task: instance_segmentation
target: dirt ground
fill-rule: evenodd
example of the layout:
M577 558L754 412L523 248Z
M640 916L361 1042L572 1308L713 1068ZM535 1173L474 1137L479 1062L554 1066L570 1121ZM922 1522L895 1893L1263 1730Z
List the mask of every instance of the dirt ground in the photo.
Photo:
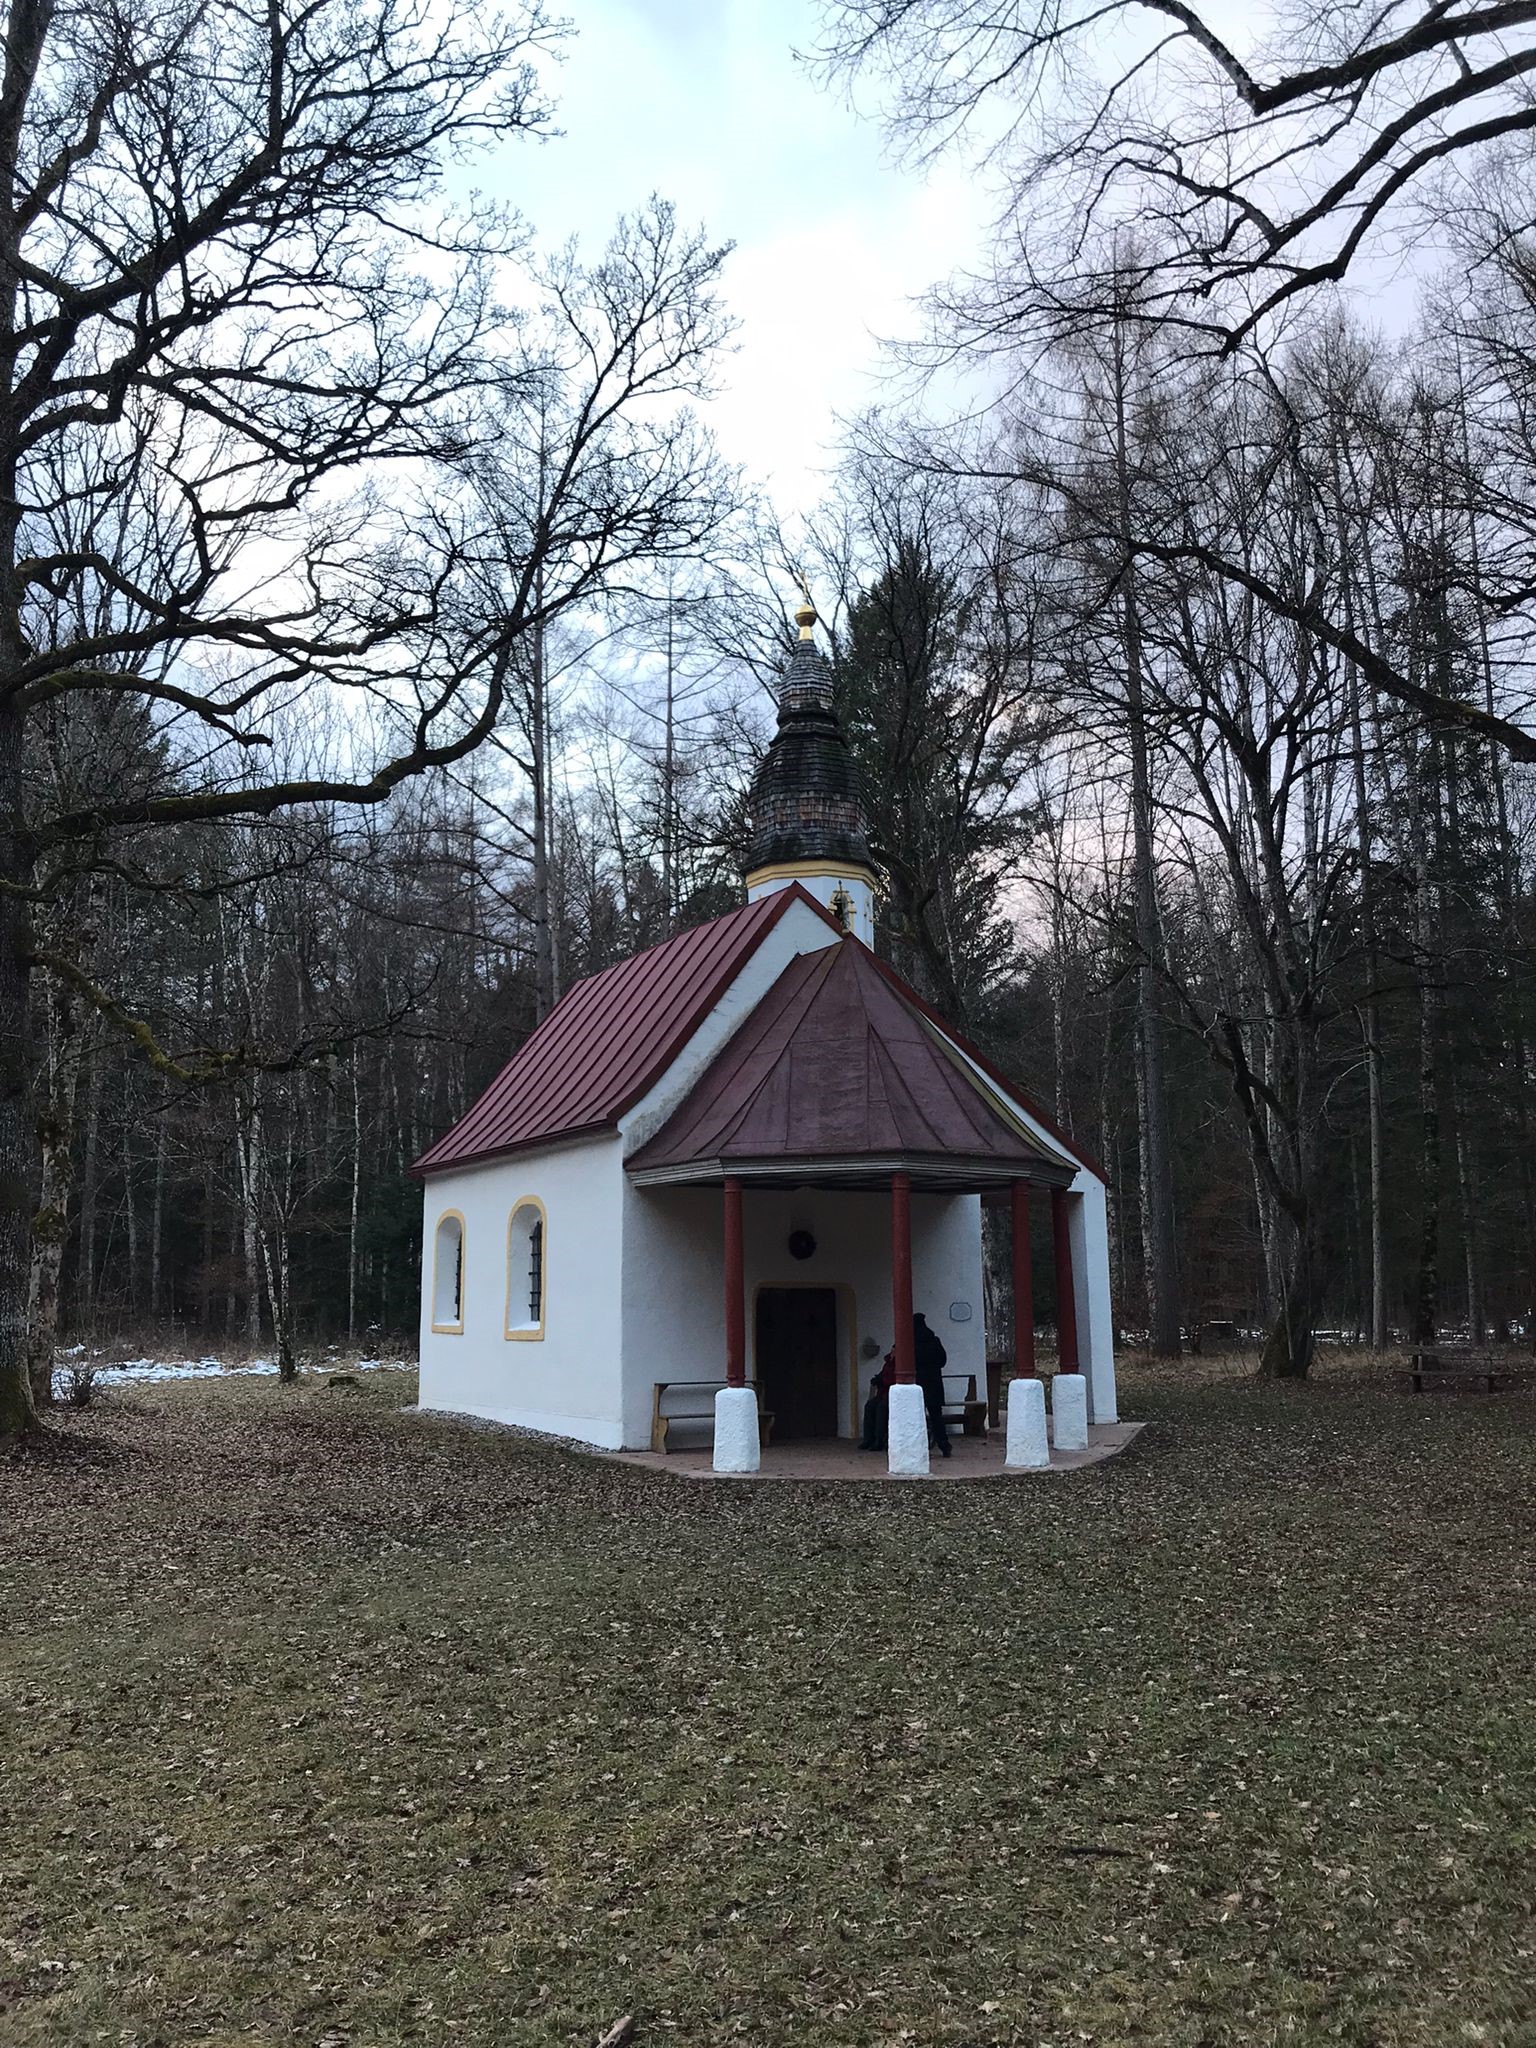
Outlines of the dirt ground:
M1333 1359L1307 1388L1261 1388L1223 1361L1125 1372L1123 1412L1152 1425L1123 1457L1041 1484L692 1486L488 1429L403 1413L411 1377L374 1371L352 1388L228 1379L114 1389L93 1409L61 1416L51 1450L0 1468L0 1705L12 1766L0 1837L0 2039L10 2048L59 2043L570 2048L633 2014L636 2042L788 2048L1352 2043L1367 2048L1536 2043L1535 1402L1411 1399L1356 1362Z

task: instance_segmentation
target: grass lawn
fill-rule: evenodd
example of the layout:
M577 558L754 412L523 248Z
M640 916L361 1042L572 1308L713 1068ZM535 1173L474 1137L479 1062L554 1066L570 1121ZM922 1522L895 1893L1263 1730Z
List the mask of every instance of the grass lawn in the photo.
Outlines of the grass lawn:
M688 1484L450 1422L398 1414L410 1377L372 1373L353 1391L239 1380L131 1389L63 1420L55 1456L0 1468L0 1707L9 1777L0 1823L0 2039L10 2048L51 2043L586 2046L633 2012L636 2044L956 2044L1536 2043L1536 1660L1533 1655L1536 1403L1413 1400L1348 1374L1281 1391L1210 1368L1124 1375L1124 1412L1155 1424L1124 1459L1066 1478L907 1488Z

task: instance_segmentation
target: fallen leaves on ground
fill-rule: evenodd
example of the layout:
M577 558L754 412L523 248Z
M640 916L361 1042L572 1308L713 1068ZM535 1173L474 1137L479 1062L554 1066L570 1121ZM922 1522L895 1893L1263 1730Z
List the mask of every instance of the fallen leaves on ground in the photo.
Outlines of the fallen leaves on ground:
M130 1390L60 1422L52 1454L0 1469L1 1696L12 1770L0 1851L0 2033L9 2048L95 2042L159 2048L392 2048L405 2043L572 2048L632 2018L636 2044L993 2048L1011 2044L1527 2044L1532 2041L1532 1551L1533 1401L1412 1401L1363 1369L1301 1388L1266 1388L1206 1365L1126 1374L1124 1411L1154 1423L1128 1457L1071 1477L912 1488L686 1483L491 1430L401 1412L410 1378L375 1372L357 1389L226 1380Z

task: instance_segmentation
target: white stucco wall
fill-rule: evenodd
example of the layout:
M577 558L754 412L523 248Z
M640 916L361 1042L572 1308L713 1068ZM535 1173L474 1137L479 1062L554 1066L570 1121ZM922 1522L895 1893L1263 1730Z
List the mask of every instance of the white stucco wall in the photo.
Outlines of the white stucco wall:
M630 1188L625 1192L623 1284L625 1444L635 1448L649 1443L654 1387L658 1381L719 1379L724 1372L723 1205L719 1189ZM871 1378L892 1341L889 1195L816 1190L747 1190L742 1198L748 1371L754 1377L755 1299L760 1287L832 1287L838 1294L838 1412L840 1433L857 1435ZM975 1372L979 1394L986 1393L979 1198L918 1195L912 1197L913 1305L924 1312L948 1352L948 1372ZM797 1261L786 1248L789 1234L804 1229L817 1240L813 1257ZM951 1303L969 1304L972 1314L965 1322L950 1322ZM872 1359L862 1355L866 1338L878 1346Z
M622 1190L621 1146L617 1136L607 1136L429 1178L424 1189L424 1261L420 1396L422 1406L471 1414L617 1449L621 1439L620 1336L619 1326ZM544 1334L541 1338L506 1337L507 1233L512 1209L531 1196L544 1206ZM436 1221L453 1208L465 1218L464 1332L449 1336L431 1328L431 1277Z

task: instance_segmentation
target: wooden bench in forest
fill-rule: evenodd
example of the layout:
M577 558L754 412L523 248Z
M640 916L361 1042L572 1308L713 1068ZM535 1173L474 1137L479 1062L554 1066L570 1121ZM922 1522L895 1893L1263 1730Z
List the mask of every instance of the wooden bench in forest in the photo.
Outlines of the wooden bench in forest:
M654 1384L651 1447L653 1452L666 1453L673 1448L669 1440L670 1425L676 1422L707 1424L712 1435L715 1411L714 1396L727 1382L718 1379L686 1382L659 1382ZM770 1442L774 1418L772 1413L759 1409L760 1446L766 1449ZM682 1396L684 1406L670 1405L663 1410L663 1396Z
M1412 1350L1408 1366L1397 1371L1397 1379L1417 1395L1430 1391L1494 1393L1536 1386L1536 1365L1526 1366L1495 1359L1491 1352L1428 1347Z

